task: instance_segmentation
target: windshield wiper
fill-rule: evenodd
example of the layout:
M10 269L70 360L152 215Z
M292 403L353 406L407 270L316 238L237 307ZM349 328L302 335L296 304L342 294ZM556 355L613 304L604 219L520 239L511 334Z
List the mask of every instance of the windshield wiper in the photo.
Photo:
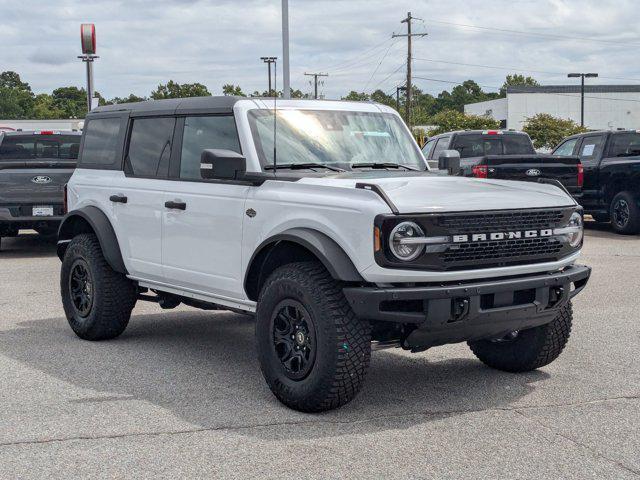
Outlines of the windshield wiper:
M402 164L398 164L389 162L371 162L369 163L357 163L351 164L351 168L374 168L374 169L378 168L382 169L383 168L393 168L397 169L402 168L412 171L419 171L419 169L414 167Z
M343 172L347 171L341 168L325 164L309 162L310 163L292 163L272 165L267 165L263 168L266 170L289 169L303 169L324 168L332 171L339 172Z

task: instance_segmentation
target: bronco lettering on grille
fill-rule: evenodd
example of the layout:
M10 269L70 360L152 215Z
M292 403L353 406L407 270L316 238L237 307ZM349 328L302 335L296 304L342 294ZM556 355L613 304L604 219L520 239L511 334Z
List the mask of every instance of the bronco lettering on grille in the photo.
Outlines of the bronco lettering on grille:
M508 240L524 238L528 238L549 237L553 235L552 229L543 229L541 230L509 231L505 232L480 233L476 234L471 234L453 235L452 239L453 243L481 242L486 241Z

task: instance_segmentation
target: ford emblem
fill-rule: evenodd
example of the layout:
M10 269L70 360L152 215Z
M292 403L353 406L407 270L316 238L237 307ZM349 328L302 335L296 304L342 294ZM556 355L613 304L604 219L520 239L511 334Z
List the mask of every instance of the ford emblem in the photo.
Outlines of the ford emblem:
M538 169L530 169L525 172L527 176L533 177L540 176L542 172Z
M31 179L32 182L38 184L47 184L51 182L51 178L48 176L42 175L38 175L40 176L36 176Z

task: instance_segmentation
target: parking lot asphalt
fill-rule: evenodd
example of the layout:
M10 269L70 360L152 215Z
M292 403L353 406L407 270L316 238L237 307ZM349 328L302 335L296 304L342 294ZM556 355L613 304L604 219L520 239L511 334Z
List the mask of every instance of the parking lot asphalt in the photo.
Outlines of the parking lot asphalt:
M164 311L154 304L138 303L127 331L117 340L94 343L78 340L66 324L58 293L59 264L53 243L28 234L16 239L4 239L0 259L0 478L448 478L617 478L640 478L640 236L624 237L589 223L582 262L594 268L591 282L574 303L574 327L568 347L556 362L536 372L518 375L492 371L476 360L464 344L441 347L416 355L395 349L374 352L366 385L360 395L345 408L319 415L306 415L285 408L272 396L260 374L254 350L252 317L230 313L203 312L188 308Z

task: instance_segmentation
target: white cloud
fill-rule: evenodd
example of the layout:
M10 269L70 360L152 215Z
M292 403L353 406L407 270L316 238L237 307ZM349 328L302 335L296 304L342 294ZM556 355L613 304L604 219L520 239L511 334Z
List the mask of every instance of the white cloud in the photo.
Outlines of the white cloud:
M292 86L310 91L304 71L327 71L324 90L329 97L338 97L352 90L379 87L390 92L403 81L406 43L400 39L392 46L391 33L405 30L400 22L408 10L425 22L416 21L413 31L428 31L429 37L415 40L415 58L509 67L558 73L531 73L544 83L566 83L565 71L595 70L605 77L640 78L634 58L640 44L639 3L635 0L603 1L567 0L506 1L466 0L354 0L344 1L290 0ZM36 92L49 91L60 85L84 85L84 69L79 59L79 23L96 22L99 59L96 63L96 87L104 96L146 95L161 82L171 79L181 82L202 82L217 94L224 83L239 83L245 91L266 90L266 68L258 58L264 55L281 55L280 0L172 0L111 1L107 0L59 0L55 2L0 0L3 27L0 31L0 70L17 70ZM415 60L415 76L459 82L471 77L486 86L500 86L508 71ZM565 36L573 39L533 36L435 23L439 21ZM452 85L433 81L415 80L419 87L434 94ZM598 83L625 83L621 80L600 78ZM580 39L607 40L615 43L602 43Z

